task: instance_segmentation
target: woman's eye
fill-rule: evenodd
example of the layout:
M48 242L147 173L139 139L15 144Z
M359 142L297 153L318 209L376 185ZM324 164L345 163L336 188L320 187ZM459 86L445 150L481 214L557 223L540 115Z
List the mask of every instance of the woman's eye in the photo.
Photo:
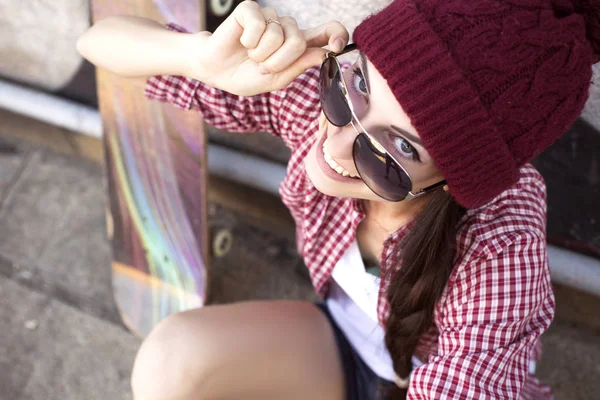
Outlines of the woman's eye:
M368 93L366 82L359 69L354 69L353 72L353 83L355 87L356 90L365 95L369 94Z
M402 156L403 156L412 160L418 160L418 154L415 149L406 139L399 137L398 136L395 140L396 144L396 148L398 148Z

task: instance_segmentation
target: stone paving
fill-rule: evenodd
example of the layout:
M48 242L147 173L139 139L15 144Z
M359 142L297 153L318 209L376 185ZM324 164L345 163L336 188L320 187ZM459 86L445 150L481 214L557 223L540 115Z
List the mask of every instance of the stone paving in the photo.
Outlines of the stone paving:
M111 295L109 246L105 237L103 169L99 165L75 156L62 154L31 143L2 136L3 126L0 133L0 400L48 400L131 399L128 384L130 370L140 340L128 332L121 322ZM229 254L214 261L212 278L213 302L218 303L256 298L287 298L315 300L305 269L294 248L292 229L280 229L218 203L212 203L209 211L214 224L232 230L235 244ZM600 395L600 325L596 314L600 300L584 295L576 295L567 288L557 288L558 311L556 320L545 337L545 356L539 367L539 377L552 385L557 399L597 399Z

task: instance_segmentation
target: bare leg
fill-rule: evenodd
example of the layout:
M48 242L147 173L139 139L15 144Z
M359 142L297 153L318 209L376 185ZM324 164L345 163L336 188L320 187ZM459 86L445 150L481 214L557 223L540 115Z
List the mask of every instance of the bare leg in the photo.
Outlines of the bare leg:
M174 315L159 324L142 345L137 356L132 375L132 386L135 400L198 400L211 399L344 400L344 378L340 360L332 329L322 312L311 303L292 301L254 301L218 306L211 306Z

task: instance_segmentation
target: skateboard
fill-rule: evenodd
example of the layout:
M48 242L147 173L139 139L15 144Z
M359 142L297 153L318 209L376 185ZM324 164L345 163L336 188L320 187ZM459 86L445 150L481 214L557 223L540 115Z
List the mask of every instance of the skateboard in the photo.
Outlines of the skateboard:
M146 336L155 325L170 314L203 306L207 300L210 259L210 235L207 217L207 139L202 118L198 113L180 110L170 105L148 100L143 95L145 80L123 78L97 68L97 91L100 111L103 121L108 197L106 214L107 232L113 252L112 269L113 294L118 309L126 326L140 337ZM240 1L217 0L92 0L92 11L94 21L113 15L132 15L149 18L163 23L176 22L193 33L205 29L207 16L212 25L220 23ZM213 245L219 252L228 238L220 234Z

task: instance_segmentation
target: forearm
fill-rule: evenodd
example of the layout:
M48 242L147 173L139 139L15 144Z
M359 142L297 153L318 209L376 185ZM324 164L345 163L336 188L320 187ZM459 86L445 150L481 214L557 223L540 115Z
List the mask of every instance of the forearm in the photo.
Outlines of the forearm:
M192 35L170 31L157 22L147 19L128 16L116 16L101 20L94 25L77 40L77 49L81 55L95 65L125 77L143 77L155 75L185 75L190 62L190 54L193 48L197 43L197 35Z

